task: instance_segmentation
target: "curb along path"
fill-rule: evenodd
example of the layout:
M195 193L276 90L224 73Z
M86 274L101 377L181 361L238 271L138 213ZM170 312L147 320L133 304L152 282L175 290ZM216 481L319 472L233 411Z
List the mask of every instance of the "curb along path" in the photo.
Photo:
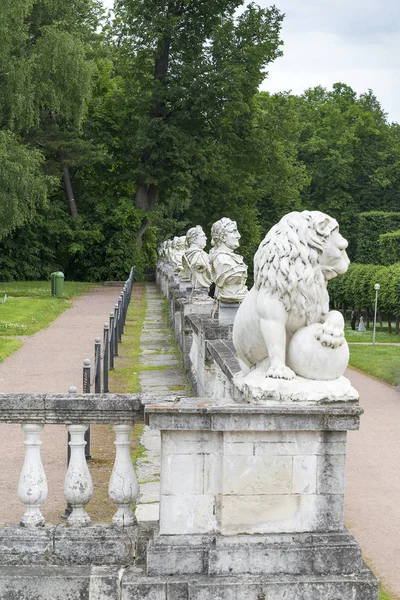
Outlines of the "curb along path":
M74 385L78 388L78 392L82 392L82 367L84 358L90 358L93 365L94 343L95 337L102 337L104 323L108 322L109 314L118 299L120 288L104 286L99 286L73 301L72 306L51 323L48 328L40 331L33 336L24 338L24 344L18 351L0 364L0 391L12 393L67 393L70 386ZM0 426L0 454L1 460L0 483L0 521L10 523L18 523L24 512L24 507L17 497L18 482L24 458L23 434L20 425L1 425ZM65 426L51 425L44 427L41 438L42 443L41 454L49 489L48 498L41 507L46 521L53 523L58 523L66 505L63 492L66 469L67 447L67 434Z
M140 341L141 354L140 363L146 368L140 372L140 391L158 396L191 396L190 387L182 369L179 356L175 348L172 331L169 327L165 301L155 284L146 284L147 308ZM160 470L160 433L145 426L140 439L140 443L143 447L143 455L136 462L137 475L140 488L139 500L137 504L136 516L139 523L149 523L157 521L159 517L159 494L160 486L159 482Z

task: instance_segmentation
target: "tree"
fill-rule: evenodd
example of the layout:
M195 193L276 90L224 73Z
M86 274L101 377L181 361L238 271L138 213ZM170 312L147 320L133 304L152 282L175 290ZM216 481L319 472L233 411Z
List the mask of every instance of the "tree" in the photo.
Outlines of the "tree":
M95 35L101 13L98 0L75 0L67 3L60 0L17 0L12 3L2 3L0 10L0 56L2 68L0 75L0 130L13 132L20 135L12 137L15 143L25 144L25 152L21 149L18 155L27 157L29 152L36 147L41 152L45 151L50 120L53 126L52 138L55 130L66 131L70 138L73 131L78 138L90 97L93 63L87 56ZM59 176L63 177L68 204L72 215L77 214L69 171L71 159L61 148L57 155L59 166ZM30 164L30 170L25 175L21 168L20 179L26 178L26 186L33 175L32 169L37 168L36 178L38 182L45 161L39 159L35 149L30 160L23 161L20 166ZM33 193L31 200L27 205L26 216L32 216L34 199L39 197ZM24 205L19 201L18 210L24 212ZM41 199L46 196L46 189L42 187ZM42 185L46 179L42 177Z
M120 0L116 5L116 22L118 66L125 79L130 75L128 94L131 89L133 119L135 132L131 154L135 184L136 207L149 213L155 209L157 199L169 206L189 206L197 181L204 176L208 161L214 150L213 142L225 137L232 149L232 139L243 142L243 116L250 112L250 105L258 87L265 75L264 70L267 64L279 55L279 33L282 17L275 7L263 10L251 4L239 17L234 16L236 9L243 4L243 0L204 0L198 3L187 0ZM148 222L146 218L139 234L139 239ZM235 118L241 124L235 128Z
M349 86L337 82L331 91L319 87L306 91L300 100L299 109L304 126L300 137L299 158L304 162L311 177L310 185L302 192L302 201L304 206L330 213L339 220L343 234L350 242L349 252L351 257L355 256L357 241L357 217L360 212L374 210L397 210L400 189L399 184L399 154L400 146L395 132L387 122L386 116L372 92L358 96Z

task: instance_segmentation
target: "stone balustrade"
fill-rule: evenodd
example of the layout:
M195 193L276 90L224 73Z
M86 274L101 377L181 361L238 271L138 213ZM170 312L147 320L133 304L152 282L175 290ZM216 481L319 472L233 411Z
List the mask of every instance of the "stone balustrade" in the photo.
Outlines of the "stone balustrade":
M0 564L18 563L22 555L24 563L36 563L39 554L44 560L52 562L68 555L69 562L89 561L88 548L96 548L96 553L92 555L92 561L102 563L105 555L114 563L126 556L126 549L133 544L129 530L136 522L132 508L138 495L139 489L130 455L131 435L134 424L143 422L144 405L148 402L155 402L154 398L143 395L91 394L4 394L0 395L0 423L20 423L24 433L25 456L18 487L18 496L25 508L25 512L21 516L20 527L8 526L0 528L0 537L6 547L0 560ZM109 495L117 508L110 527L90 527L91 519L85 508L93 495L93 484L85 456L85 433L89 424L110 424L115 434L116 456L109 483ZM41 459L41 435L43 428L54 424L65 424L70 437L70 458L65 477L64 496L70 508L70 513L67 520L67 527L46 525L40 508L48 495L46 476ZM130 538L128 545L121 541L119 530L123 531L123 538ZM109 549L101 548L108 536ZM80 539L81 553L76 546L76 539ZM67 539L75 540L68 544Z

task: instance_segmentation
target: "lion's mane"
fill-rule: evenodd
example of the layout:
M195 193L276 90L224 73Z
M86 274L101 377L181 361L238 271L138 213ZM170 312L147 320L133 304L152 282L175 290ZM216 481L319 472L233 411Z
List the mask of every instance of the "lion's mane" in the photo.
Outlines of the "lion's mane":
M276 294L282 302L287 312L297 315L301 318L305 317L307 325L318 322L323 314L327 313L329 309L329 299L326 287L326 282L320 266L320 259L326 239L337 226L337 222L329 216L317 211L291 212L285 216L269 231L257 250L254 259L254 269L255 285L257 289L263 288L272 294Z

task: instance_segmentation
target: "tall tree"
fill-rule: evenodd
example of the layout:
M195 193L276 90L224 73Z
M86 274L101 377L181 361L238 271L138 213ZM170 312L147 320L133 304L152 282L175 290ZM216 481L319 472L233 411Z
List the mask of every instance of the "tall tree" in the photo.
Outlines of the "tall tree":
M279 34L282 17L276 8L261 9L252 4L239 16L235 15L235 10L244 4L244 0L203 0L195 3L190 0L117 0L115 21L120 69L131 74L132 106L136 128L132 151L133 172L136 185L136 206L149 213L154 210L158 198L164 204L187 206L191 200L195 179L201 175L210 154L213 139L234 136L239 143L244 139L233 123L250 111L250 105L259 85L264 77L266 65L279 55ZM148 223L145 219L142 232Z

